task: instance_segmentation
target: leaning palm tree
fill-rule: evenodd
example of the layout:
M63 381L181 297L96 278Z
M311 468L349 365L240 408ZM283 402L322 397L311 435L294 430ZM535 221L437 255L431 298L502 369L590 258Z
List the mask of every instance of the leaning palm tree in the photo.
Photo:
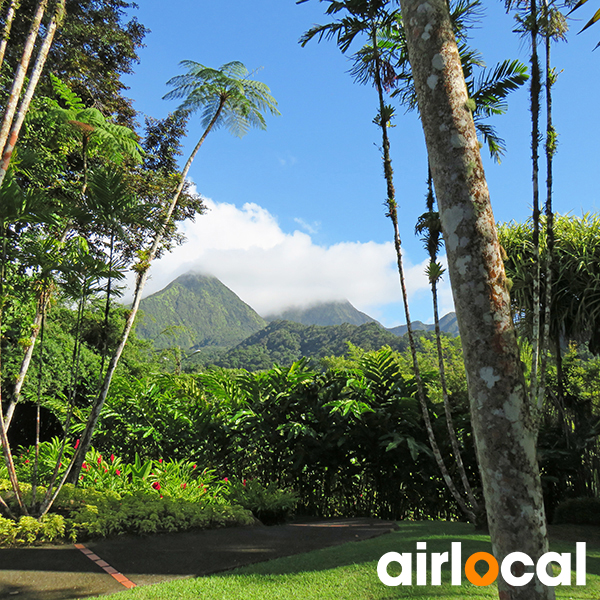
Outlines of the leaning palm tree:
M140 259L134 268L137 274L133 302L120 341L109 363L102 387L93 406L77 452L72 461L70 481L76 481L86 453L90 446L92 435L108 393L112 378L134 322L151 264L158 252L165 235L172 226L172 217L184 188L186 179L194 158L210 132L222 126L241 139L251 127L266 129L265 112L278 116L277 104L266 85L251 78L251 73L240 61L229 62L217 70L193 61L184 61L180 64L187 69L187 73L172 78L167 84L174 87L164 99L184 98L179 110L192 112L201 111L204 131L182 170L177 188L168 207L164 211L150 247L139 253Z

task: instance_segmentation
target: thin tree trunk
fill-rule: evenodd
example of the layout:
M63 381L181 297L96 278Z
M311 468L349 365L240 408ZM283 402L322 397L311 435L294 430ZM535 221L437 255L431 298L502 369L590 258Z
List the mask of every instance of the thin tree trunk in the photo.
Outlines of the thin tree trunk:
M540 141L539 124L541 78L537 48L538 44L538 17L536 0L531 0L530 10L531 24L531 60L530 106L532 122L531 144L532 156L533 213L533 247L535 267L533 286L532 346L532 357L530 391L532 405L538 402L538 393L539 365L542 342L540 326L541 306L540 284L541 280L540 247L539 170L539 145Z
M37 499L38 474L39 468L40 431L41 425L41 393L42 387L43 365L44 334L45 328L45 318L42 318L40 338L39 366L38 371L38 382L37 391L36 414L35 445L34 463L32 487L31 509L34 513Z
M542 339L549 348L542 348L537 405L540 413L542 409L545 395L545 374L549 349L551 316L552 288L552 276L554 245L553 216L552 203L553 171L553 159L556 148L556 133L553 126L552 115L552 94L553 76L551 66L551 44L549 7L546 5L545 60L546 79L545 83L546 91L546 142L545 146L547 175L546 184L547 192L545 206L546 228L546 249L544 265L545 298L544 305L544 325Z
M397 204L395 198L395 189L393 183L393 172L391 160L389 139L387 131L388 121L383 94L383 88L380 76L380 60L376 53L375 58L375 84L378 94L379 103L380 125L382 132L384 171L387 187L387 199L388 215L392 222L394 230L394 242L407 328L419 401L431 448L445 484L462 511L471 522L476 523L476 517L472 510L468 508L462 496L458 491L448 471L436 441L427 406L425 392L419 369L416 347L409 314L408 297L405 282L401 246L401 239L399 231L397 213ZM377 39L376 30L373 28L372 37L373 49L377 49Z
M41 292L36 305L36 312L32 328L32 332L24 355L22 361L19 373L15 381L10 403L7 410L5 418L5 424L7 431L10 427L15 409L19 401L23 385L32 360L34 349L41 327L42 321L47 311L50 300L51 290L49 289Z
M6 428L4 422L4 418L2 406L2 392L0 383L0 444L2 448L5 464L7 468L11 485L15 495L21 514L28 515L27 511L20 488L16 472ZM2 324L4 297L4 286L6 255L6 230L3 224L2 229L2 238L0 246L0 345L0 374L1 372ZM6 503L2 499L2 505L6 507Z
M511 552L525 552L535 563L548 549L545 514L536 453L536 423L528 397L512 320L507 282L473 120L469 107L467 89L446 0L401 0L402 13L412 70L437 196L449 265L449 270L468 378L472 422L482 479L493 552L499 563ZM503 600L554 600L554 589L543 585L534 574L532 581L522 586L509 585L501 576L498 581L499 595Z
M64 15L65 11L65 0L59 0L51 20L48 26L33 69L29 81L26 91L20 105L19 110L12 125L8 139L2 147L4 151L0 160L0 186L5 176L21 129L41 75L50 50L56 30Z
M7 430L10 428L15 409L19 401L22 387L33 356L33 350L41 325L43 313L37 310L33 326L33 330L21 366L19 373L17 377L10 402L6 412L5 421L5 426Z
M2 39L0 43L0 69L2 68L12 25L16 12L19 7L19 0L12 0L7 13L5 20L5 24L4 29L2 35Z
M467 498L475 514L478 515L479 511L479 505L475 498L466 473L453 421L451 405L449 399L445 374L445 366L442 348L438 306L437 285L435 281L432 281L432 290L434 314L434 319L439 369L446 423L456 463Z
M48 0L40 0L27 38L25 44L20 62L18 66L13 80L13 84L7 104L2 124L0 128L0 148L3 153L13 121L32 54L43 15L47 6Z
M103 378L104 368L108 346L108 331L110 310L111 288L112 280L111 273L113 266L114 238L114 234L112 231L111 233L109 255L109 263L106 299L104 313L104 318L103 323L101 356L100 377L99 385Z
M75 454L67 472L71 482L76 483L78 479L82 464L91 445L92 436L108 393L113 376L125 346L139 308L142 293L149 274L150 265L156 255L184 187L186 178L192 163L197 153L220 116L225 103L223 98L212 120L208 125L185 165L181 175L179 184L168 209L162 220L162 224L156 234L152 245L148 251L143 264L139 265L140 269L136 284L132 306L129 312L120 342L116 349L108 366L103 385L93 406L80 442L80 446Z

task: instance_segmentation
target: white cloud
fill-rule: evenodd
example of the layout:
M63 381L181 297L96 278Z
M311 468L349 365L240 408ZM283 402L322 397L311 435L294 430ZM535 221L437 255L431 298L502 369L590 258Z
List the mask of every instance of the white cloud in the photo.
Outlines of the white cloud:
M344 242L327 247L316 245L308 234L300 231L286 233L282 231L275 217L257 204L248 203L239 208L233 205L204 199L209 210L206 214L198 217L195 223L185 223L181 229L188 241L153 264L145 295L157 292L178 276L191 270L214 275L263 316L290 306L302 306L322 301L347 299L360 310L377 317L389 313L385 306L401 303L399 280L393 243L357 242ZM429 289L423 263L414 265L405 257L406 280L409 296L420 298L422 291ZM451 309L447 292L442 285L441 304L444 310ZM393 326L403 322L401 316L388 318L384 325Z

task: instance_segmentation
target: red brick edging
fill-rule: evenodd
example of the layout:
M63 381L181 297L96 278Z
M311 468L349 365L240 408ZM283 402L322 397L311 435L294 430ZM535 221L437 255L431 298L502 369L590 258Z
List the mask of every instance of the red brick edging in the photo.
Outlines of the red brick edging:
M136 587L136 585L126 577L108 564L107 562L103 560L83 544L78 543L73 545L78 549L97 565L103 569L103 570L128 589Z

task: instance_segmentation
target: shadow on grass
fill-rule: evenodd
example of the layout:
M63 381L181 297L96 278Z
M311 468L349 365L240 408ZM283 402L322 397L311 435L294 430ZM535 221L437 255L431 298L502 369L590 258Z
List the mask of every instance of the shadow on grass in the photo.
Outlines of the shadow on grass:
M450 552L452 542L461 542L463 569L466 558L476 552L491 552L490 535L477 532L471 524L452 522L433 522L399 522L397 530L376 538L287 557L236 569L234 574L280 575L322 571L366 563L376 563L382 555L388 552L416 553L416 543L426 541L426 552ZM551 551L572 553L574 565L575 542L584 540L587 544L586 570L588 574L600 575L600 528L564 526L551 527ZM477 568L482 567L482 573L487 569L482 562ZM222 573L223 577L230 573Z

